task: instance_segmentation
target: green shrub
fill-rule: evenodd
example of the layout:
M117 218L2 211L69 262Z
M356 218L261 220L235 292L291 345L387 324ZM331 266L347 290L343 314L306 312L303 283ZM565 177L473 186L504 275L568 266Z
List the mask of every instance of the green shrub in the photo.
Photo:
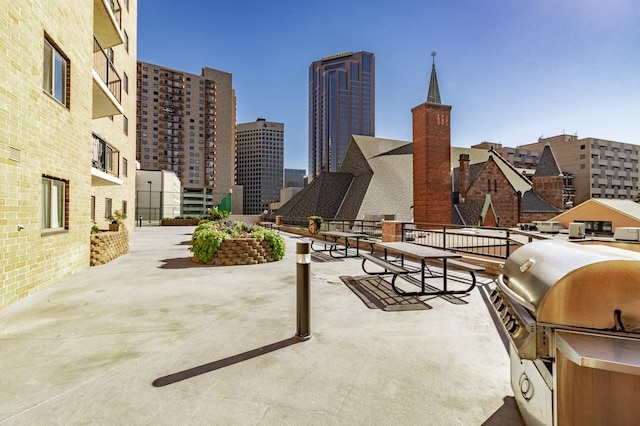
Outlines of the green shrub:
M206 263L212 260L215 253L226 238L226 234L216 229L209 223L207 223L198 225L192 236L191 246L188 248L199 260Z
M213 259L214 254L222 244L225 239L230 238L254 238L266 241L272 250L275 260L279 260L283 258L285 254L285 242L283 237L276 231L263 228L249 222L211 221L201 220L194 231L189 249L198 259L206 263Z
M91 228L91 234L97 234L99 231L99 229L97 225L93 225Z
M284 238L280 235L277 231L268 229L261 227L257 227L252 233L253 238L261 239L265 240L272 250L273 254L275 260L279 260L283 258L285 254L286 250L286 246Z
M211 220L218 220L225 219L229 217L229 212L224 210L219 210L217 206L212 208L207 211L207 214Z

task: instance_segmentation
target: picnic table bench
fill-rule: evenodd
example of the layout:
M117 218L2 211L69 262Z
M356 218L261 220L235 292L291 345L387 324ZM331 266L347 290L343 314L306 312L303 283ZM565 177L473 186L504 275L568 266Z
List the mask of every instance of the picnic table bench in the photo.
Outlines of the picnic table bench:
M373 275L393 274L391 283L393 290L397 293L403 295L431 295L462 294L467 293L475 287L476 283L475 273L484 271L484 267L457 260L463 257L459 254L433 248L405 242L384 242L375 244L384 250L384 258L366 254L359 255L363 258L362 268L365 273ZM448 268L468 271L471 276L471 284L465 290L449 290L446 283L449 278L456 281L464 282L457 278L448 274ZM417 292L408 292L398 288L395 283L398 276L404 276L407 281L420 284L421 290ZM443 290L426 289L426 280L431 278L442 278ZM404 255L420 260L420 269L405 267ZM371 272L366 270L365 265L367 261L371 262L384 269L384 272ZM442 275L437 274L430 270L428 264L442 264ZM400 261L388 261L387 254L388 250L399 254ZM420 273L420 280L410 276L415 273Z

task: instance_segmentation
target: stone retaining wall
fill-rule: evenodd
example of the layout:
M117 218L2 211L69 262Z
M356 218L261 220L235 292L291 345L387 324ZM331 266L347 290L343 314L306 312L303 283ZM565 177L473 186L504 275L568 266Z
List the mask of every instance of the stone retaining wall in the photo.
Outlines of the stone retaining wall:
M212 260L206 264L217 266L248 265L275 261L271 248L266 241L253 238L235 238L225 240L215 253ZM193 256L192 260L197 263L205 263Z
M129 234L126 232L115 232L107 231L91 235L90 254L90 266L95 266L105 264L129 251Z

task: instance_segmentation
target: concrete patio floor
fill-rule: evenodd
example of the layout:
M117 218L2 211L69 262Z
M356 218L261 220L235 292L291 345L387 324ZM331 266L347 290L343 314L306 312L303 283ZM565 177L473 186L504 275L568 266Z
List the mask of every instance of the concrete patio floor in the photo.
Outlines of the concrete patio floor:
M193 227L141 227L131 234L131 252L105 265L88 268L0 311L0 425L345 425L522 425L509 383L509 357L488 309L483 287L492 278L480 277L480 286L464 298L467 304L453 304L439 297L426 301L431 309L392 312L368 308L338 277L363 275L359 259L311 263L311 339L300 343L292 338L296 330L296 237L285 233L288 254L279 262L248 266L214 267L192 264L188 247Z

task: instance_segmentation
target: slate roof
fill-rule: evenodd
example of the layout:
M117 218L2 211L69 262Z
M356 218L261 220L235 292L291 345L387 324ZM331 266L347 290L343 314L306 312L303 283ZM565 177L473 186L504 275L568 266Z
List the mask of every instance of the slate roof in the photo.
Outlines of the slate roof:
M304 218L313 215L319 215L326 219L347 220L361 219L366 215L395 214L397 220L412 220L412 214L412 144L408 142L365 136L353 135L347 148L343 162L338 173L323 173L315 179L299 193L278 209L277 214L289 217Z
M549 176L558 176L562 174L561 170L548 142L544 147L536 168L535 172L534 177Z
M321 174L308 185L277 210L277 214L292 218L305 218L312 215L322 216L324 218L335 218L354 177L351 173L343 173L327 172Z
M522 199L522 212L525 213L542 212L559 213L563 211L550 204L543 199L532 189L523 194Z
M478 203L470 203L460 203L452 206L452 214L451 223L456 225L473 226L477 226L479 222L482 213L483 205Z
M413 219L413 211L411 207L413 203L413 166L412 143L402 141L358 135L353 135L345 157L361 155L366 159L368 167L371 171L371 179L361 201L359 209L355 218L361 219L365 216L394 214L396 219L409 221ZM345 161L340 171L352 172L346 166L350 163Z

